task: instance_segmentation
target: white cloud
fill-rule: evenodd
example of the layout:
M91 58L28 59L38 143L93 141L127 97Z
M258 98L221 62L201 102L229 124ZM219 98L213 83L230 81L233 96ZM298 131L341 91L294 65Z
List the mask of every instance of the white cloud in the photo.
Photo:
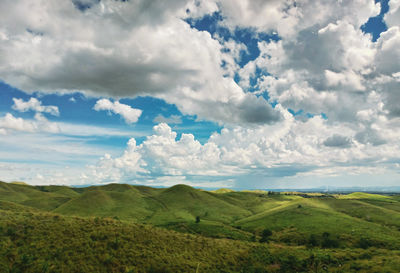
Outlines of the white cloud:
M15 110L22 112L33 111L39 113L48 113L55 116L59 116L59 110L57 106L43 106L41 102L37 99L32 97L27 101L26 102L22 99L13 98L14 105L11 107Z
M227 181L235 176L235 182L250 179L288 176L333 176L343 172L355 175L372 172L368 165L390 174L399 168L390 162L397 162L400 148L399 63L400 55L399 0L390 0L390 11L385 16L388 28L376 42L372 42L371 35L363 33L360 28L369 18L378 14L381 5L372 0L345 1L327 0L322 1L212 0L203 1L177 0L149 5L143 0L125 2L106 0L98 2L89 0L57 3L47 0L32 3L28 0L0 1L0 10L7 10L0 18L0 51L8 52L0 57L0 76L5 82L29 92L40 90L44 92L74 92L78 90L90 95L111 97L117 99L142 95L155 96L175 105L184 114L195 115L200 119L216 121L224 126L220 133L214 133L204 145L191 134L184 134L179 138L165 122L172 124L181 122L180 117L160 115L153 120L161 123L154 127L154 133L139 144L132 138L122 155L106 155L84 175L87 182L146 182L169 186L174 179L182 182ZM196 18L219 10L223 19L218 23L232 30L241 27L257 32L277 33L282 40L271 42L258 42L261 55L241 69L238 64L242 52L248 50L244 44L191 28L183 19L192 16ZM0 134L5 135L12 131L42 132L49 122L39 115L33 120L24 120L8 114L0 119ZM129 123L136 122L141 114L140 110L102 98L95 104L95 110L106 110L120 115ZM91 127L58 123L63 133L91 135ZM53 112L32 99L28 102L18 101L16 108L48 113ZM265 75L257 79L257 93L245 92L257 70ZM261 95L265 92L277 104L274 108ZM233 79L236 73L241 77L239 86ZM76 5L92 6L82 12ZM115 131L113 135L126 135L125 131ZM301 111L294 117L288 110ZM95 135L107 131L97 128ZM327 115L327 119L320 117L321 112Z
M323 26L340 19L346 20L358 28L368 20L368 18L378 14L380 9L380 4L373 1L366 0L354 1L340 1L330 0L326 1L288 0L283 1L279 0L218 0L217 2L221 8L219 8L225 18L224 23L231 28L238 26L255 28L259 31L268 33L277 32L282 38L291 38L297 35L300 31L316 25Z
M397 104L398 98L399 82L395 76L400 69L398 62L391 61L400 58L400 37L399 26L393 26L383 33L376 43L372 42L371 36L362 32L354 21L347 17L342 18L332 17L332 22L326 21L326 25L315 24L301 30L300 35L270 43L260 42L259 46L261 53L257 59L247 64L239 73L243 77L241 85L245 87L250 76L259 68L269 75L258 78L259 92L266 91L271 98L279 103L285 108L316 114L325 113L331 121L356 123L358 111L375 106L368 101L368 95L375 91L381 97L377 104L383 104L383 108L388 111L382 114L392 118L400 115L400 109Z
M168 117L164 117L162 114L158 114L153 120L153 122L158 123L176 124L181 124L182 122L181 116L177 115L172 115Z
M389 4L389 10L387 14L385 14L385 18L384 16L385 21L389 28L393 26L399 26L400 24L400 1L398 0L390 0L388 4Z
M398 102L400 99L400 82L398 77L396 77L400 71L400 63L392 60L400 60L400 26L394 26L383 32L377 42L377 46L379 49L376 55L375 62L377 76L371 81L371 85L382 95L382 99L386 109L389 111L388 115L392 117L400 117L400 105Z
M182 134L181 138L177 140L177 134L167 125L162 123L154 127L154 134L147 137L143 144L137 145L135 139L130 140L127 148L122 156L114 158L107 155L100 160L97 166L91 166L92 179L100 183L115 181L142 183L155 179L160 176L179 177L193 176L192 180L198 179L205 180L215 177L219 177L219 181L234 176L237 183L244 183L240 179L257 174L263 177L273 177L292 176L298 173L306 173L315 168L328 169L343 164L355 167L373 162L377 166L385 166L391 159L398 157L400 130L393 126L393 122L387 121L376 122L366 130L379 130L384 143L376 143L376 139L370 133L365 140L359 137L355 128L339 124L333 125L320 117L311 118L305 122L293 119L290 114L286 114L286 120L280 125L261 126L251 129L239 127L223 129L220 134L214 133L205 144L201 144L190 134Z
M10 113L6 113L6 115L0 118L0 129L4 133L8 133L14 131L19 131L33 133L38 132L57 133L61 132L59 126L55 123L49 121L43 116L39 113L35 114L34 120L26 120L22 118L15 117Z
M234 182L232 179L222 180L210 181L204 180L206 181L197 180L199 181L194 181L189 179L185 176L161 176L163 177L158 177L153 180L148 181L148 185L151 186L155 186L170 187L177 184L185 184L192 187L211 188L230 188L234 186Z
M17 132L35 133L41 133L60 134L68 136L83 137L133 137L131 136L140 137L147 136L149 132L145 130L137 130L133 131L128 129L121 129L109 127L103 127L92 125L80 124L64 122L52 122L48 120L42 115L40 113L36 113L33 119L24 119L20 117L16 117L10 113L6 113L3 117L0 117L0 134L7 135Z
M230 62L232 56L221 51L224 47L207 32L194 30L183 19L189 15L185 12L189 7L196 16L216 10L217 5L212 1L206 1L197 5L197 1L187 0L176 0L165 3L159 1L149 6L146 0L134 1L121 1L105 0L93 5L83 12L75 7L73 3L68 1L57 4L50 0L44 0L33 3L29 0L7 1L0 2L0 10L8 10L0 20L1 32L6 39L0 40L0 50L8 53L1 58L0 77L7 83L28 92L39 90L46 92L72 92L79 91L94 95L105 95L116 98L144 95L156 96L176 105L183 114L195 114L201 119L208 119L220 122L263 123L277 122L280 118L266 100L244 92L231 77L225 77L228 72L220 66L224 60Z
M325 77L327 81L327 86L332 87L338 86L344 88L342 87L347 87L351 90L358 91L363 91L367 88L365 88L362 83L362 78L359 74L358 76L354 71L347 71L340 73L336 73L332 71L328 70L325 70Z
M133 108L131 106L124 104L117 102L119 101L111 102L110 100L106 99L101 99L96 102L96 103L93 109L97 111L101 111L104 110L112 112L119 115L124 118L125 122L129 124L137 122L142 113L142 110Z

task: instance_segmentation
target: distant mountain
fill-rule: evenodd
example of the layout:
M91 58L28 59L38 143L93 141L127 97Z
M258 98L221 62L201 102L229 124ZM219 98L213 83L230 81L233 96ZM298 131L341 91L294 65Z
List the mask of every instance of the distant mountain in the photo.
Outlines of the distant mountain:
M377 187L379 186L373 187L334 187L330 186L328 187L306 188L281 188L269 189L265 189L266 191L287 192L314 192L341 193L364 192L371 193L385 193L389 194L394 193L400 193L400 186L391 186Z

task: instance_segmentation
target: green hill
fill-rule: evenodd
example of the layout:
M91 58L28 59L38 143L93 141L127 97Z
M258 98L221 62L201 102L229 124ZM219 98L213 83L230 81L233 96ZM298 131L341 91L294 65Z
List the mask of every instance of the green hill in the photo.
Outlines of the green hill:
M72 216L91 217L111 217L117 219L150 224L184 232L202 234L206 236L249 240L264 229L270 229L275 233L270 239L280 242L304 245L312 234L320 236L324 232L331 234L348 245L357 243L361 237L367 237L374 242L391 247L399 244L400 212L400 203L396 196L377 195L364 193L354 193L346 195L333 195L289 193L283 194L260 191L249 191L245 192L227 191L209 192L195 189L185 185L177 185L170 188L160 189L122 184L112 184L101 186L92 186L84 188L72 188L64 186L32 186L0 182L0 200L14 203L49 212Z
M337 195L337 198L340 199L363 199L380 200L387 200L391 199L391 197L377 194L373 194L362 192L354 192L354 193L343 195Z
M311 235L315 235L318 239L324 233L329 233L337 242L338 246L352 247L357 246L361 238L367 238L375 245L394 249L400 245L400 234L399 230L388 227L377 222L367 221L361 218L357 217L337 211L328 206L325 200L324 201L318 200L303 199L292 203L286 204L241 220L236 223L245 229L252 230L258 230L262 228L267 228L273 231L274 233L271 239L286 242L290 244L295 244L306 245Z
M216 193L225 193L234 192L234 190L224 188L220 188L222 189L219 189L211 191L211 192Z
M213 239L201 236L184 234L150 226L106 218L84 218L64 216L45 212L0 200L0 272L398 272L400 268L400 251L381 249L333 249L309 248L270 243L254 243L237 240Z
M99 189L92 188L82 193L77 197L66 202L53 211L57 213L68 215L88 216L111 217L119 218L128 220L143 220L147 217L152 214L152 211L147 208L150 206L157 207L156 201L143 195L142 193L134 188L130 188L123 191L119 189L116 191L108 190L111 188Z
M13 262L20 268L30 260L37 273L39 264L51 272L61 271L69 266L69 262L85 264L85 255L90 257L83 272L130 272L161 272L180 272L195 271L199 263L207 270L202 272L256 272L243 270L249 266L248 261L253 261L262 272L305 272L310 271L321 272L315 261L329 255L329 265L336 269L329 272L400 272L400 262L396 250L400 249L400 197L395 195L390 196L361 193L342 195L296 193L277 193L261 191L235 191L225 190L210 192L183 185L160 189L143 186L116 184L78 188L62 186L34 186L0 182L0 236L3 231L1 245L10 251L2 253L8 258L0 260L5 267L11 267ZM73 254L68 257L48 256L40 249L45 248L49 254L60 248L61 253L78 248L82 256ZM83 246L77 242L65 243L74 235L82 242ZM92 255L83 249L95 248L101 249ZM124 247L112 250L117 241L123 243ZM32 256L34 246L39 247L36 257ZM197 255L195 251L207 251L204 255ZM159 257L152 262L151 253ZM328 261L319 260L320 265ZM340 263L343 267L335 271ZM96 261L102 265L96 268ZM130 238L127 234L133 234L134 238ZM137 236L145 239L137 241ZM15 239L13 233L19 234ZM129 250L128 245L135 249Z
M177 185L164 190L154 197L165 207L161 210L157 211L158 213L152 216L151 221L154 223L159 223L158 218L162 218L160 222L187 221L194 221L197 215L208 220L229 223L234 219L250 215L250 212L240 207L234 205L221 199L219 195L209 192L197 190L191 187L183 185Z

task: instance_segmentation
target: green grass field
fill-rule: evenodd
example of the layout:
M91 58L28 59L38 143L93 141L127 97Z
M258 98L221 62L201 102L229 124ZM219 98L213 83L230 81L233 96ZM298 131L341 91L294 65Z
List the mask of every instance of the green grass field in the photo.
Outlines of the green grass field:
M63 186L31 186L20 183L0 183L0 272L77 272L133 272L268 272L400 272L400 197L395 195L391 196L362 193L343 195L284 193L270 193L263 191L238 192L225 189L210 192L179 185L164 189L156 189L148 187L114 184L81 188L71 188Z

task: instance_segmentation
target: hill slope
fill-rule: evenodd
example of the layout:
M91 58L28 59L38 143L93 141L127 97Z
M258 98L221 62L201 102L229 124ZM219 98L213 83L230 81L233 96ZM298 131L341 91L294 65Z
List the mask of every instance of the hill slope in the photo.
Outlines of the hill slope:
M109 219L69 217L40 211L8 202L0 202L0 240L0 272L165 272L308 272L398 272L400 268L400 251L392 251L381 249L366 250L360 249L310 249L273 244L255 243L223 239L212 239L200 236L183 234L154 227Z
M288 194L268 193L263 191L247 192L222 191L210 192L195 189L185 185L178 185L164 189L118 184L80 188L73 188L62 186L31 186L0 182L0 201L6 201L44 211L72 216L91 217L107 217L139 223L145 223L187 233L200 234L211 237L235 239L249 241L259 239L263 230L268 228L273 233L269 240L292 245L308 245L311 237L320 242L316 245L322 245L322 234L329 233L331 240L338 240L337 246L344 247L358 246L362 240L368 240L368 244L391 249L400 247L400 199L396 196L389 196L360 193L346 195L304 194Z

